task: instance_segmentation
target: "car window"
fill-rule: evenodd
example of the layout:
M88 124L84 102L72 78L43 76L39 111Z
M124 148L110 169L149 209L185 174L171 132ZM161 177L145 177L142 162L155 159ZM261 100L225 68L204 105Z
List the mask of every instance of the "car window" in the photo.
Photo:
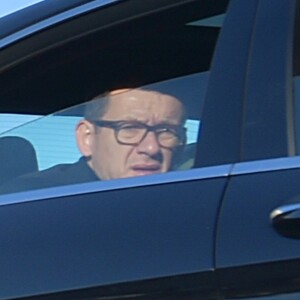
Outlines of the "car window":
M76 161L80 158L80 153L76 144L75 133L75 129L78 122L84 118L85 107L92 101L87 102L46 116L34 115L6 114L2 114L0 117L2 121L2 129L1 137L13 136L22 137L30 141L33 145L36 151L39 166L39 170L44 170L60 163L72 163ZM158 84L153 84L140 88L146 88L157 91L164 89L165 93L168 89L170 94L177 95L178 98L186 97L185 93L185 89L187 82L195 95L195 99L189 99L192 101L198 101L198 97L203 98L208 75L207 73L199 73L161 82ZM191 148L197 141L198 135L198 131L200 127L200 119L187 118L184 125L186 129L186 141L187 149ZM106 96L99 96L99 101ZM185 168L192 168L192 163L190 165ZM190 158L194 156L190 154ZM180 168L184 168L183 164Z
M32 59L19 64L2 75L5 80L14 80L14 88L7 87L0 94L7 108L0 115L0 143L8 144L8 137L22 138L31 144L35 153L39 172L59 166L60 170L67 168L72 164L76 164L82 157L95 176L83 181L63 181L61 185L91 181L100 179L111 179L117 176L108 175L104 178L95 170L89 154L80 148L76 136L76 128L85 117L84 112L88 104L94 101L96 95L99 102L115 90L127 89L132 92L142 91L155 92L162 100L156 111L164 110L164 97L171 97L179 100L184 106L184 123L172 119L165 122L159 121L159 127L152 127L157 125L157 121L147 119L140 121L147 124L147 138L155 132L157 141L172 162L165 166L164 157L154 159L150 162L141 161L138 166L133 166L144 174L193 169L198 138L201 140L201 116L209 74L209 70L218 38L225 16L228 1L220 1L219 5L205 5L205 1L195 1L190 3L144 17L135 17L134 20L105 30L97 30L93 33L72 41L33 57ZM181 151L165 150L161 137L167 136L166 131L178 138L180 129L170 126L179 124L185 130L184 147L178 147ZM16 189L4 188L3 193L43 188L60 185L57 181L40 185L21 184L14 182L15 178L5 176L1 186L20 186ZM13 167L7 165L9 169L19 167L18 158L24 164L27 160L11 148L11 152L1 156L8 165L10 155L15 157ZM10 103L20 103L17 109L10 109ZM26 170L24 174L27 179L31 177ZM26 101L36 105L26 106ZM118 144L128 143L118 139ZM108 159L114 160L112 152ZM118 134L117 129L109 128ZM53 108L59 110L52 112Z

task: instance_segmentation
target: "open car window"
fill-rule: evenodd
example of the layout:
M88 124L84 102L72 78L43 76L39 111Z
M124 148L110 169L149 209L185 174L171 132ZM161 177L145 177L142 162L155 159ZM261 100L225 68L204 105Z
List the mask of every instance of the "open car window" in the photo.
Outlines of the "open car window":
M39 170L44 170L60 163L73 163L77 161L81 155L76 144L75 130L77 125L84 117L84 112L86 108L93 100L54 113L46 116L32 115L24 115L4 114L0 117L3 119L2 131L0 138L9 137L19 137L28 140L33 146L36 152L39 168ZM187 101L199 101L197 96L203 93L207 78L207 73L201 74L200 73L161 82L158 84L152 84L141 88L151 89L151 90L170 94ZM186 155L189 149L194 148L198 138L198 133L200 126L200 119L187 118L184 124L186 130ZM189 153L189 157L185 162L183 156L176 164L178 168L192 168L195 153ZM186 95L185 90L187 82L192 89L194 95ZM106 96L104 95L97 100L100 101Z
M6 187L11 181L16 189L10 192L36 189L29 185L18 188L14 180L23 176L27 177L58 165L68 165L76 163L83 155L76 140L76 126L83 119L86 105L97 95L104 95L108 92L124 88L132 90L144 89L155 91L181 100L184 106L186 120L183 125L186 130L185 148L174 160L168 171L193 169L198 142L201 138L201 116L209 74L209 70L218 38L225 16L228 1L220 1L219 5L208 6L205 1L193 1L193 2L152 13L145 17L136 17L119 25L114 25L104 30L100 29L35 56L1 74L3 88L1 94L4 109L0 116L0 123L6 124L0 128L0 143L4 143L11 151L2 156L7 164L14 160L13 164L2 169L5 174L0 185ZM19 151L23 144L18 144L20 140L30 146L32 159L24 158L24 151ZM60 185L57 183L40 186L42 188ZM31 161L35 166L22 166ZM2 193L9 193L10 189L3 188ZM14 79L14 86L8 85ZM7 146L11 141L12 145Z

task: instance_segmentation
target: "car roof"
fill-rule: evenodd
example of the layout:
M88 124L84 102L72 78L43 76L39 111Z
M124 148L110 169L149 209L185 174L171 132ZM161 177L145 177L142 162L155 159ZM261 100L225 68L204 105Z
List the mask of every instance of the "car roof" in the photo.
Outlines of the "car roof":
M0 19L0 49L16 41L29 35L53 25L71 18L77 15L108 4L125 0L74 0L70 1L52 0L45 0L17 11L1 18Z

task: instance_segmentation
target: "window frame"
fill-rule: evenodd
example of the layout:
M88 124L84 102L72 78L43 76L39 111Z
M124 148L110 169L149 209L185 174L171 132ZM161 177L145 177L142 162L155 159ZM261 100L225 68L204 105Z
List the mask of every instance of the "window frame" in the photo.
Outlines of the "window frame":
M197 153L195 169L199 168L200 174L203 167L212 167L213 171L216 165L222 167L240 160L240 143L241 133L240 128L242 115L243 101L239 101L244 95L249 52L248 47L251 40L252 26L255 19L254 9L258 0L254 0L251 4L240 4L232 0L227 10L226 21L222 28L216 47L212 65L210 71L210 77L204 102L209 104L204 107L204 122L209 122L210 126L204 128L204 134L201 138L200 148ZM92 15L83 15L78 11L79 18L58 24L54 27L36 34L27 39L22 39L17 43L4 50L4 55L0 62L0 71L4 72L15 64L30 58L18 50L33 51L30 59L40 52L47 51L59 45L70 41L69 37L76 31L76 39L91 31L91 26L95 26L94 22L98 21L97 30L106 23L114 25L116 16L115 11L123 12L122 23L140 15L145 6L132 7L133 2L127 1L122 1L117 5L105 6L98 11L92 12ZM194 2L197 0L176 0L176 4L171 0L156 0L147 2L148 6L145 15L152 13L155 6L159 5L160 9L155 11L166 10L181 4ZM74 185L70 187L53 189L53 193L47 193L47 197L75 194L84 187L81 184L79 189ZM240 39L240 43L232 50L232 39L236 37L232 32L237 21L243 24L243 28L238 30ZM230 135L230 139L224 138L222 128L224 124L235 124L235 131ZM185 170L182 176L190 179L197 178L193 170ZM39 191L28 191L29 195L33 194L31 199L38 198L42 195ZM158 184L156 180L144 180L144 184ZM230 105L221 100L225 93L230 101ZM11 64L10 60L16 55L22 58ZM208 119L217 118L222 126L217 125ZM161 174L162 178L169 180L169 174ZM132 186L128 180L128 186L136 187L134 179ZM82 29L78 27L83 18ZM25 47L30 42L33 47ZM13 201L20 198L12 196ZM86 21L92 16L92 22ZM206 156L206 162L201 160ZM241 9L245 15L241 16ZM57 35L60 31L59 41ZM113 12L107 15L107 11ZM245 22L245 16L247 16L247 22ZM90 184L86 184L87 190ZM231 62L234 56L236 59ZM96 192L93 188L91 192ZM226 110L227 114L222 113ZM102 19L98 16L105 17ZM223 68L224 65L229 67Z
M276 0L271 3L267 0L260 0L257 12L257 18L253 30L251 49L245 89L247 91L245 103L243 119L242 150L241 155L242 161L250 161L273 158L294 156L296 152L293 89L293 70L292 68L295 8L296 0L289 0L284 2ZM276 30L276 34L274 39L274 30Z

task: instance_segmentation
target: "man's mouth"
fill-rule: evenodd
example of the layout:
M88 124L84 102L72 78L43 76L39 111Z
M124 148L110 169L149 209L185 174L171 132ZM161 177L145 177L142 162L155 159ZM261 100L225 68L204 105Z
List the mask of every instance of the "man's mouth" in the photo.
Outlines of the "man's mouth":
M130 168L134 171L135 174L140 176L143 175L148 175L158 173L160 173L160 169L161 169L159 164L137 164Z

